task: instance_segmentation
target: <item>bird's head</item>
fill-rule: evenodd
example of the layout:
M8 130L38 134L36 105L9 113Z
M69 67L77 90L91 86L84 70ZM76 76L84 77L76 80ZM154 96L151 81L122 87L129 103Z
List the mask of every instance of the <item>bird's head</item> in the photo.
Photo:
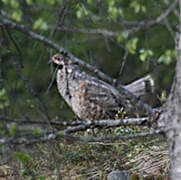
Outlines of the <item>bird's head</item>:
M78 63L75 62L71 60L72 59L68 56L59 54L56 54L52 56L48 62L50 65L50 63L54 65L53 66L59 69L60 70L64 70L65 68L72 69L79 69L78 67Z
M53 63L53 64L56 68L58 66L61 70L65 64L65 60L64 62L65 58L62 56L64 55L56 54L52 56L48 62L49 64L52 63Z

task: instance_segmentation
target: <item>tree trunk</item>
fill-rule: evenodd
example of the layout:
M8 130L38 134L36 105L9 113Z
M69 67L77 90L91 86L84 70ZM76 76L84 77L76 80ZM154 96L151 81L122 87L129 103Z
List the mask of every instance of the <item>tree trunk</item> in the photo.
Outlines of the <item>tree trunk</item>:
M170 155L171 161L171 165L170 174L171 180L181 180L181 33L179 34L178 53L178 60L176 66L176 70L174 79L169 97L167 103L167 105L164 112L161 117L161 121L165 123L162 124L166 124L167 132L167 136L169 144ZM180 16L180 30L181 28L181 14ZM181 10L181 0L180 2L180 12Z

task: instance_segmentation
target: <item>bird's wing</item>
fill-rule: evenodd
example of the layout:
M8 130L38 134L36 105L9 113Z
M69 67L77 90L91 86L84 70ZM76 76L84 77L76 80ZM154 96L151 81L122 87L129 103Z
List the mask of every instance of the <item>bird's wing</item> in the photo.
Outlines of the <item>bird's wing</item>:
M79 87L80 93L82 92L87 100L91 102L99 105L102 107L103 107L108 110L118 110L120 107L121 106L119 102L118 101L118 97L117 97L119 93L114 87L103 81L98 79L95 77L83 73L81 76L81 79L79 76Z

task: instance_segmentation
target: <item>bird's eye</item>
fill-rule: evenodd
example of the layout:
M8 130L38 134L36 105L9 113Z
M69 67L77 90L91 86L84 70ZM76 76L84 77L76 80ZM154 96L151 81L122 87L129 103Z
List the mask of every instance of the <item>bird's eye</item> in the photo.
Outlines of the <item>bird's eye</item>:
M58 56L54 57L58 60L60 60L60 56Z

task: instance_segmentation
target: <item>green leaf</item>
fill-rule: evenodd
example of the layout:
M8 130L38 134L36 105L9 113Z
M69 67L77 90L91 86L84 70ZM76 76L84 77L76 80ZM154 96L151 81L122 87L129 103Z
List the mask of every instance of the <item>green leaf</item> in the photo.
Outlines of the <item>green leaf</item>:
M124 17L124 14L122 9L120 8L118 8L117 11L120 16Z
M46 176L42 176L37 179L39 180L46 180L48 178Z
M17 132L17 127L15 126L11 126L9 131L10 135L11 136L15 136Z
M154 54L152 50L148 50L148 54L149 56L153 56Z
M146 13L146 6L142 6L141 8L142 12Z
M5 88L1 89L0 90L0 97L4 96L6 92Z
M78 2L75 7L77 8L75 9L80 9L80 4Z
M10 105L9 101L5 101L4 103L4 107L8 107Z
M36 0L36 4L42 6L40 5L45 5L46 1L47 0Z
M99 172L99 179L103 179L103 173L101 169Z
M47 3L51 5L54 5L55 4L55 0L48 0Z
M146 61L147 55L148 54L144 53L140 55L141 62L142 60L144 63L145 59Z
M135 13L139 13L141 11L145 13L146 11L146 6L142 5L135 1L132 1L130 5L130 7L132 7L134 9Z
M163 54L158 58L158 62L161 63L163 63L167 65L171 64L171 61L172 63L174 59L177 59L177 54L176 50L173 50L169 49L167 50L166 50L164 54Z
M109 14L109 17L115 21L117 20L118 15L122 16L123 18L124 16L122 8L118 7L115 5L115 1L110 1L109 3L108 10L107 10Z
M108 2L109 6L114 6L115 4L115 0L109 0Z
M32 5L33 1L34 0L26 0L26 2L28 5Z
M5 108L3 104L0 104L0 108L1 110Z
M129 40L127 43L127 47L129 51L131 54L135 54L137 46L138 40L138 38L136 38Z
M130 7L132 7L137 14L140 10L140 4L138 2L134 1L132 1L130 5Z
M33 30L34 29L47 30L48 28L48 26L46 22L41 18L40 18L36 20L33 26Z
M79 20L82 16L82 10L81 12L80 10L76 12L76 15Z
M140 8L141 8L138 4L135 8L135 12L138 13L140 12Z
M84 5L81 5L80 7L79 3L76 7L78 9L76 13L77 18L79 19L83 17L88 15L88 12Z
M4 88L0 90L0 109L3 109L9 106L10 104L10 102L8 96L6 95L6 91Z
M35 129L34 131L34 135L38 136L43 132L39 129Z
M11 1L9 0L2 0L3 3L7 5L9 5L7 4Z
M58 134L60 137L64 137L64 133L61 131L59 131Z
M118 36L117 39L118 44L119 43L124 41L124 39L122 35L122 34Z
M89 4L93 4L93 0L87 0L88 5Z
M0 122L0 135L1 137L5 135L6 131L5 132L5 128Z
M132 48L135 49L136 49L138 40L138 38L134 38L132 41Z
M22 15L23 14L21 10L19 10L21 9L14 11L12 15L12 18L17 21L20 22L21 21Z
M27 168L22 168L21 170L20 168L20 172L22 175L26 175L28 172L27 173Z
M25 164L29 163L32 159L29 155L24 154L20 152L17 152L16 154L16 158L23 162Z
M166 90L163 90L161 93L160 101L163 103L166 102L167 96Z
M127 39L129 35L129 32L128 31L124 31L121 33L124 39Z
M112 7L112 13L111 11L112 15L112 19L116 21L117 17L118 12L117 14L117 8L116 7Z
M153 55L153 51L144 49L140 49L139 53L140 51L140 56L139 56L141 61L144 62L145 62L148 57L152 57Z
M15 0L11 0L10 3L13 8L18 8L19 6L19 2Z

